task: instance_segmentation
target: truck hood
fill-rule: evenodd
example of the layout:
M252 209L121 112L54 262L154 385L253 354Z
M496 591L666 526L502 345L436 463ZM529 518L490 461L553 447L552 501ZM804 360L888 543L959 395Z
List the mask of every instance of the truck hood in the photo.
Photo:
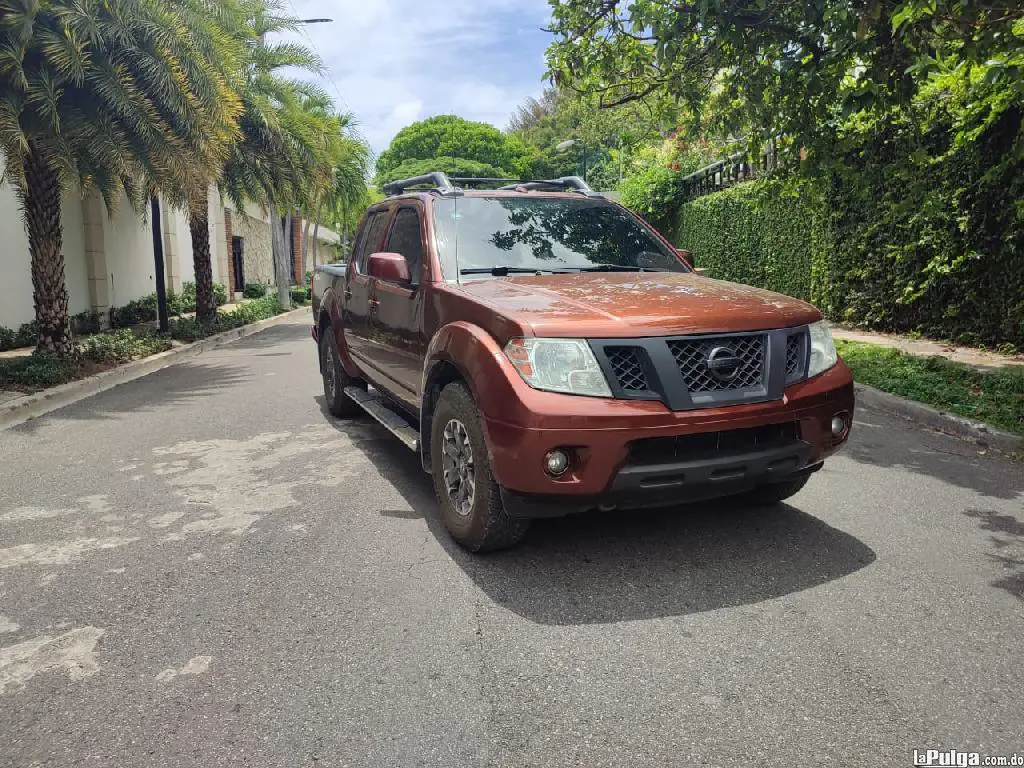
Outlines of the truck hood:
M805 302L769 291L689 273L582 273L567 275L525 276L468 281L460 289L474 299L539 336L605 338L752 331L794 326L821 320L821 312Z

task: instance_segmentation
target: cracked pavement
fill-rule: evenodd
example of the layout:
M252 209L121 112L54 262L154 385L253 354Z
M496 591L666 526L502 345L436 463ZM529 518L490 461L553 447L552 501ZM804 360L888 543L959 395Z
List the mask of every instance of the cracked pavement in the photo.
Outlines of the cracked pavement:
M1024 470L1018 465L872 411L860 410L851 444L786 505L767 511L744 511L720 502L646 513L610 513L539 522L520 548L480 558L452 546L438 520L430 484L413 455L367 418L344 423L325 416L306 316L49 414L0 436L0 766L469 766L910 765L913 748L977 749L992 754L1023 751L1019 649L1024 632Z

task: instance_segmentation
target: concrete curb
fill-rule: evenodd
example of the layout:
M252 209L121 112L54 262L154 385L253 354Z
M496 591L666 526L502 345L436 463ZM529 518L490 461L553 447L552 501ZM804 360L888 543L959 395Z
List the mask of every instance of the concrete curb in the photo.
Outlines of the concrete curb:
M924 426L977 444L982 447L1007 454L1024 451L1024 438L951 413L944 412L924 404L882 391L864 384L856 383L855 388L858 404L870 409L886 411L902 418Z
M10 401L0 405L0 430L15 426L86 398L196 356L205 351L257 333L310 311L309 307L302 307L267 319L236 328L138 360L117 367L86 378L74 381Z

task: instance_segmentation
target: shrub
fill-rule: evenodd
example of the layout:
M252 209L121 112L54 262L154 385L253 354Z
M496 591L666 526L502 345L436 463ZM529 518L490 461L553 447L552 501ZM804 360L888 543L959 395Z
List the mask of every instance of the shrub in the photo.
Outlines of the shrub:
M227 289L224 285L215 282L213 285L213 292L216 306L222 306L227 303L228 299L227 293Z
M303 286L293 286L290 290L291 299L294 304L301 305L307 302L309 298L309 289Z
M273 317L283 311L276 295L271 295L243 303L231 312L222 314L226 317L238 319L242 325Z
M4 351L16 348L15 340L17 336L16 332L6 327L0 326L0 351Z
M38 342L39 336L38 325L34 320L20 326L15 336L14 343L14 348L29 347L34 347Z
M93 311L87 310L73 316L71 319L74 333L81 336L100 332L100 313Z
M220 312L213 323L205 324L199 323L193 318L179 318L172 321L169 328L171 338L182 341L193 341L243 325L272 317L282 312L276 295L244 302L231 312Z
M21 391L32 391L61 384L75 378L79 369L75 362L65 358L57 357L44 353L36 352L28 356L0 360L0 390L5 389Z
M82 339L80 347L84 358L97 362L124 362L153 354L170 348L170 340L145 332L139 332L128 329L119 329L108 332L95 334Z
M684 176L701 168L713 160L712 153L706 143L688 144L676 139L669 139L659 147L648 147L641 149L631 163L630 169L620 186L623 204L666 233L671 229L674 217L684 201L680 181Z
M110 323L113 328L128 328L146 322L151 322L157 319L157 305L155 293L127 303L122 307L115 307L110 309Z
M246 283L243 289L243 298L256 299L264 297L267 292L267 286L261 283Z

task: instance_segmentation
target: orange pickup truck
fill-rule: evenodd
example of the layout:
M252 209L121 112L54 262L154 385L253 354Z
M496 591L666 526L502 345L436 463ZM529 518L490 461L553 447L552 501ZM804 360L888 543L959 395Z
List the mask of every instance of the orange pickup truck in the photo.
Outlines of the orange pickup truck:
M423 468L432 475L444 523L459 544L475 552L510 546L523 538L531 519L608 508L631 509L734 495L755 504L772 504L794 495L849 436L854 404L852 374L838 356L821 312L801 300L696 274L681 253L632 212L594 192L577 177L534 182L451 178L435 173L386 185L387 198L371 207L360 225L348 263L318 267L313 283L314 328L326 401L334 417L369 413L421 456Z

